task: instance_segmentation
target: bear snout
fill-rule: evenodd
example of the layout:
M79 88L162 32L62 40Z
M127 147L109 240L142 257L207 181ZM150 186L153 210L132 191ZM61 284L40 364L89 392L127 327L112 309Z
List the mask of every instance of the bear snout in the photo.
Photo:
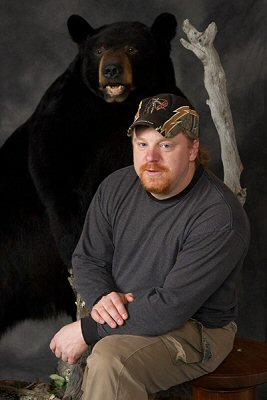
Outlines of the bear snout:
M131 62L127 55L123 50L106 50L103 54L100 61L99 66L99 88L102 92L105 100L108 102L121 102L125 100L128 96L130 92L134 90L133 75Z

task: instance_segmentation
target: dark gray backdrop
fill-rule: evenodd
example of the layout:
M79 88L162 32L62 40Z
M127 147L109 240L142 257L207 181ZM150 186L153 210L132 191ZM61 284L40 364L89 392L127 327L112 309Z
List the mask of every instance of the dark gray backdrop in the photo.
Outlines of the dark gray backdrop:
M22 2L15 0L1 0L0 5L1 20L0 33L0 73L1 79L0 102L0 146L13 131L30 116L44 92L56 77L64 71L76 53L76 47L69 37L66 26L66 20L73 12L82 15L95 27L103 24L121 20L138 20L150 25L159 13L168 11L174 13L178 22L177 35L172 44L172 57L175 67L177 84L195 104L201 115L201 139L210 149L212 156L211 168L222 178L219 139L211 119L209 110L205 103L207 96L203 83L203 67L194 54L181 46L178 38L185 37L181 27L183 20L188 18L199 31L203 31L211 21L215 21L219 31L215 41L215 45L226 73L228 84L228 93L233 116L240 155L245 168L242 178L243 187L247 187L248 195L245 207L250 218L252 231L252 242L240 282L240 310L239 335L265 340L267 332L267 281L266 238L267 234L266 201L267 181L266 172L266 124L263 117L264 111L264 86L266 82L265 49L266 23L266 1L260 0L92 0L29 0ZM6 336L0 343L0 379L11 377L30 379L36 377L46 378L56 364L48 349L48 342L53 332L68 319L62 320L51 320L46 323L34 323L29 321L21 325ZM12 351L18 354L12 362ZM33 370L33 358L38 360ZM29 370L27 366L27 359L31 360ZM3 356L8 360L4 363Z

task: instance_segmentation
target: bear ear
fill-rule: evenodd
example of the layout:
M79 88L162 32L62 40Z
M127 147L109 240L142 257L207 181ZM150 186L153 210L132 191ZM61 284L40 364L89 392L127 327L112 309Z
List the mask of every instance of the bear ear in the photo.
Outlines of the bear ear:
M170 42L174 37L176 33L177 23L176 19L174 15L170 13L161 13L155 20L151 27L151 31L154 37L160 40L168 41Z
M95 32L95 31L85 19L78 15L71 15L68 20L67 23L68 28L70 35L72 38L74 42L79 43L85 40L87 36L92 36Z

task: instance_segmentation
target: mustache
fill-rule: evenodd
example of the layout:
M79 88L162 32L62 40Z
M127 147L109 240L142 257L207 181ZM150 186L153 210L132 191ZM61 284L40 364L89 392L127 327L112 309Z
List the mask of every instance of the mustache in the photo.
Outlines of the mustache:
M167 167L163 166L153 163L144 163L140 168L140 172L142 173L147 170L153 171L156 172L167 172L170 170Z

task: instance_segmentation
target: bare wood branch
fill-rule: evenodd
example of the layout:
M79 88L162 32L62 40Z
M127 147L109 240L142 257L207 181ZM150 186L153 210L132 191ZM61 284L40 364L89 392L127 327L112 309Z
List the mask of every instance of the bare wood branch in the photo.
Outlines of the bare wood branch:
M185 20L183 24L183 30L186 34L189 42L184 39L180 39L181 43L186 49L190 50L199 58L203 65L204 69L204 84L208 94L209 98L206 102L210 108L212 118L218 133L221 145L221 155L224 171L224 182L238 197L242 205L246 202L246 189L240 187L240 177L243 167L239 155L236 142L234 126L231 111L227 94L226 79L224 71L220 61L219 55L213 45L217 32L216 24L213 21L204 32L198 32L194 26L190 24L189 20Z
M67 382L67 386L62 400L82 400L82 382L84 370L86 365L86 361L91 351L91 347L89 347L88 352L84 353L75 365L70 365L60 360L58 367L58 372L60 376L64 376ZM90 310L85 307L85 302L82 300L80 294L76 292L75 287L73 275L69 277L70 284L76 296L77 314L76 312L77 321L83 317L90 315Z
M25 388L17 388L12 386L4 385L0 385L0 389L4 391L4 392L13 393L17 394L21 398L25 396L26 398L26 396L34 400L34 399L49 400L60 400L59 398L54 395L55 394L41 392L33 390L29 390Z

